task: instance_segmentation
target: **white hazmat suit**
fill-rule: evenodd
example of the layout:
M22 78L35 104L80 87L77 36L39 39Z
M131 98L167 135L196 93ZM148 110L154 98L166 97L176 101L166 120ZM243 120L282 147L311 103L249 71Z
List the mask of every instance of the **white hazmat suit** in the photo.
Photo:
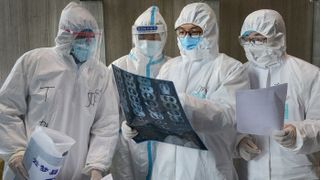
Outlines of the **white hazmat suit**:
M233 165L232 156L234 152L236 137L236 133L234 120L235 112L235 91L249 88L248 80L241 63L226 55L219 52L218 43L218 26L216 17L213 11L207 4L201 3L193 3L184 7L175 24L175 28L187 23L191 23L203 29L203 38L195 48L191 50L184 50L178 38L178 45L180 50L181 56L168 61L161 69L157 78L173 81L191 125L208 149L208 151L190 148L163 143L157 143L152 179L159 180L207 180L238 179Z
M7 160L13 155L24 151L29 138L36 125L43 125L66 134L73 138L76 142L66 157L64 165L60 171L57 179L80 180L89 179L89 174L92 169L96 169L102 171L107 171L111 165L112 158L117 141L119 125L118 123L119 119L116 96L113 91L111 73L96 57L97 52L92 55L89 59L78 68L73 57L70 54L71 44L81 30L86 29L91 29L94 33L98 28L97 23L91 14L81 6L72 2L66 6L62 12L59 24L59 30L56 39L56 46L49 48L39 48L28 52L19 58L2 87L0 93L0 157ZM10 179L8 176L3 179ZM99 33L94 35L98 37Z
M298 58L286 54L286 35L285 24L280 14L273 10L259 10L248 15L243 24L241 31L241 35L249 31L257 32L266 37L267 39L266 45L261 48L253 45L243 45L249 62L246 65L249 76L252 89L263 88L285 83L288 83L288 89L285 110L285 123L295 125L297 134L296 144L290 148L283 147L272 138L265 136L253 136L256 144L261 150L260 154L251 160L247 162L242 161L240 171L241 179L256 180L264 180L268 179L273 180L304 179L320 179L320 167L319 163L320 157L320 140L319 136L320 132L320 75L319 68L308 63Z
M134 46L129 54L118 59L112 63L120 68L132 73L148 77L155 78L157 75L161 67L169 58L163 54L163 49L165 45L167 36L167 27L165 22L159 11L158 7L152 6L139 16L132 27L132 37ZM151 170L153 158L154 147L154 143L150 141L137 144L132 140L126 140L121 134L120 136L116 152L113 160L112 171L112 175L115 180L142 180L147 179L148 174L151 175ZM149 49L141 49L140 43L138 38L139 34L144 34L146 33L159 33L161 39L159 43L159 47L152 56L145 55L144 51ZM143 32L145 31L138 32L136 28L143 27L151 27L155 25L158 29L156 31L148 32ZM121 121L125 120L125 116L122 116Z

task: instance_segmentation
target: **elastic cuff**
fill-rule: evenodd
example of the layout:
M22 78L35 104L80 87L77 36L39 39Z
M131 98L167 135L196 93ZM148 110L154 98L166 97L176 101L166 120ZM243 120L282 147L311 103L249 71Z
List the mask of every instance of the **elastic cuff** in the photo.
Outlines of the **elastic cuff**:
M297 128L299 127L295 126L296 128L296 143L294 147L295 148L290 151L296 152L296 153L300 151L303 145L303 141L304 141L299 129Z
M107 169L104 165L100 164L91 164L86 166L82 169L82 173L86 175L90 176L91 170L93 170L93 169L101 171L102 174L108 171L108 167Z

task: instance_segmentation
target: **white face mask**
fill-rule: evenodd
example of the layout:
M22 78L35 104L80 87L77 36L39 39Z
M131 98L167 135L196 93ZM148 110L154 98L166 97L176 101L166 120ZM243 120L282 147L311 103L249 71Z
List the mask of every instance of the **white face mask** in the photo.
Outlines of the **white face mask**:
M137 48L141 50L142 53L147 56L152 57L158 54L161 54L162 52L162 45L161 41L144 40L138 40L137 44Z
M279 62L284 52L281 48L277 48L269 47L261 45L245 45L243 46L246 54L247 59L251 62L255 64L260 67L266 68L271 66Z

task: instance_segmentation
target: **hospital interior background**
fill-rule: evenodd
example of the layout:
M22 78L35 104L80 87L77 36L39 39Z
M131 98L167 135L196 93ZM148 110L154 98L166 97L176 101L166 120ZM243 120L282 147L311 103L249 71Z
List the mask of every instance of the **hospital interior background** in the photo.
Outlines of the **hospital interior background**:
M239 44L238 39L241 26L245 17L250 13L256 10L267 8L276 10L282 15L286 23L287 37L287 52L292 55L298 57L318 66L320 66L320 0L201 0L213 8L218 17L220 34L219 45L221 51L243 62L246 62L243 50ZM56 36L59 18L61 11L71 0L0 0L0 21L1 25L0 30L0 86L2 85L17 59L24 53L34 48L52 46L54 45L54 37ZM118 58L128 53L132 47L131 32L131 27L138 16L151 5L157 5L168 26L168 35L165 53L173 58L179 54L174 29L174 23L178 16L181 10L186 4L198 1L186 0L83 0L79 2L87 7L96 18L100 27L104 30L104 43L102 44L101 61L107 65ZM0 159L0 178L4 162Z

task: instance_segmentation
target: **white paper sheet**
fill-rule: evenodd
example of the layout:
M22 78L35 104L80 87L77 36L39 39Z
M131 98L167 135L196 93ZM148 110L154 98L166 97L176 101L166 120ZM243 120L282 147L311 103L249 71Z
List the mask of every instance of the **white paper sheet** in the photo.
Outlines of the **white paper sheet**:
M59 171L63 164L63 160L72 146L76 142L72 138L57 131L43 127L37 126L32 134L27 147L23 161L23 163L29 174L29 179L36 180L50 179L54 179L58 175Z
M238 91L236 94L236 116L237 128L238 132L242 133L260 135L271 135L273 130L278 130L282 129L284 122L284 115L285 103L287 91L288 84L283 84L267 88L246 90Z

